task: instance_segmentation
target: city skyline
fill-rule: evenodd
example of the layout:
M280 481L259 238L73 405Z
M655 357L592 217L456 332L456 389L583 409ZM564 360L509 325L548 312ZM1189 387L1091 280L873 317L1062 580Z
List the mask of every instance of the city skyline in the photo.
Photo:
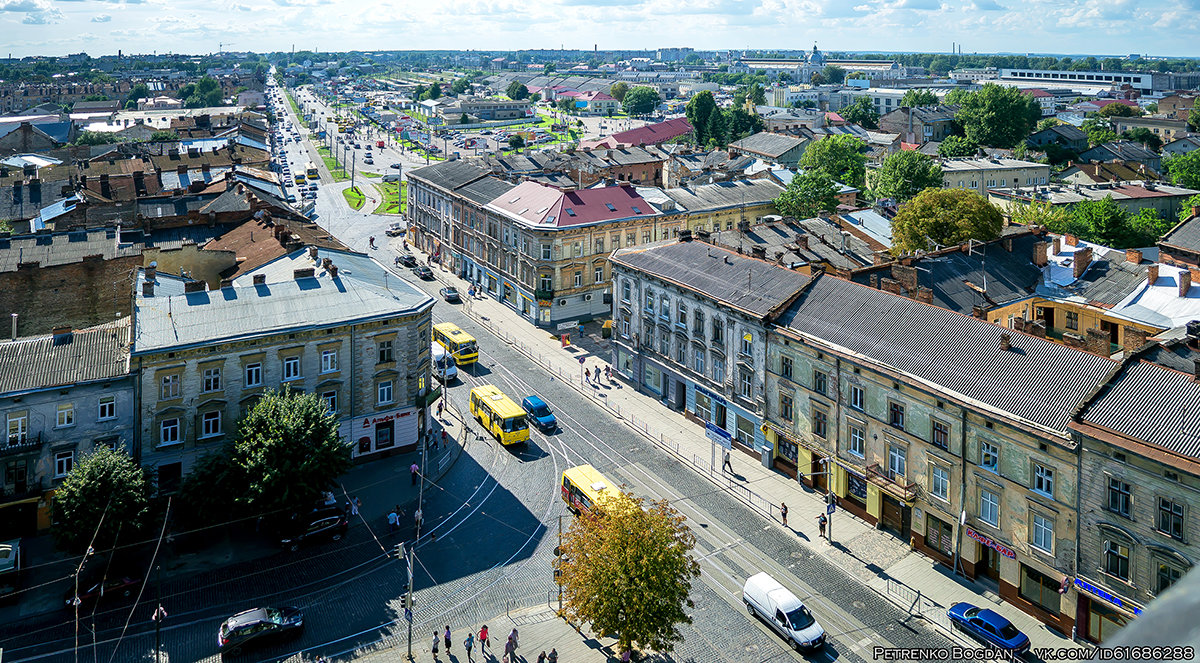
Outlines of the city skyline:
M829 0L685 0L668 4L657 0L553 0L541 3L449 1L432 7L398 0L358 4L342 0L279 0L258 4L229 0L211 3L182 0L169 5L161 0L0 0L0 53L13 56L56 55L85 51L94 56L117 53L171 52L197 54L225 51L318 51L579 49L628 50L688 45L699 50L750 49L807 49L814 43L824 50L891 52L949 52L952 43L961 44L963 53L1097 53L1184 57L1200 56L1192 45L1200 31L1200 0L1157 0L1150 2L1088 0L1005 2L1001 0L865 0L855 4ZM651 36L647 27L671 25L670 34Z

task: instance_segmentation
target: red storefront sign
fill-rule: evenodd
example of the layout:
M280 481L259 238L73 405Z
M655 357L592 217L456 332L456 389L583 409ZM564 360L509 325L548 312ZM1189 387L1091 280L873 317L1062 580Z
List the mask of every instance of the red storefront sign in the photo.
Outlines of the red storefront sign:
M995 541L994 540L979 533L968 527L966 531L967 536L981 544L990 548L1002 555L1011 559L1015 559L1015 551L1008 547Z

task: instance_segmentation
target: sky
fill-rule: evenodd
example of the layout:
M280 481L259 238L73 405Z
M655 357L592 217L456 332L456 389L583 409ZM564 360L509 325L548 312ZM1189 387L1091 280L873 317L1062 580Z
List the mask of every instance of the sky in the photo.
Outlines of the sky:
M94 56L123 53L302 50L336 51L361 50L454 49L508 50L546 48L650 49L686 45L698 49L809 49L815 44L824 50L949 52L952 43L962 43L964 52L1131 54L1200 56L1200 0L434 0L0 0L0 55L60 55L84 51Z

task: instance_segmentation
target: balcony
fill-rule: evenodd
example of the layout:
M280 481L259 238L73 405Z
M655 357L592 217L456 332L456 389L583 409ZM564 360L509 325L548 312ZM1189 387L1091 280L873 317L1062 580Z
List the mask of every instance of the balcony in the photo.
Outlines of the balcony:
M551 289L536 289L534 292L534 298L537 300L549 300L553 299L555 290Z
M915 483L904 483L902 478L898 481L891 476L889 471L882 469L878 463L873 463L866 468L867 479L893 497L911 505L918 496L919 485Z
M38 450L41 445L41 431L32 434L18 435L11 434L5 439L0 439L0 455L10 455L22 453L27 453Z
M34 479L36 480L19 481L13 484L11 487L0 484L0 498L5 502L15 502L34 498L41 497L45 491L45 479Z

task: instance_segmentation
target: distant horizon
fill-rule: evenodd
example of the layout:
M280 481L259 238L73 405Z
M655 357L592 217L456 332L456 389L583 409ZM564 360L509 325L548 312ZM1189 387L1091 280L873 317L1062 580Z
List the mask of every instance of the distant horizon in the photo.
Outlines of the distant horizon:
M951 43L962 45L963 55L1026 55L1083 58L1098 44L1111 54L1094 57L1200 58L1200 0L802 0L679 0L666 4L652 0L545 0L541 2L450 0L416 7L404 0L276 0L262 4L241 0L75 0L0 0L0 54L16 57L37 56L58 57L82 51L98 57L118 52L148 54L165 45L176 54L205 55L224 51L261 53L316 49L320 52L431 50L515 51L511 44L536 45L547 51L568 46L587 51L605 35L605 50L654 50L686 42L696 50L809 50L815 42L823 51L893 54L910 53L949 54ZM656 26L670 26L662 38L647 37ZM1043 53L1051 43L1065 53ZM661 45L636 45L653 40Z

